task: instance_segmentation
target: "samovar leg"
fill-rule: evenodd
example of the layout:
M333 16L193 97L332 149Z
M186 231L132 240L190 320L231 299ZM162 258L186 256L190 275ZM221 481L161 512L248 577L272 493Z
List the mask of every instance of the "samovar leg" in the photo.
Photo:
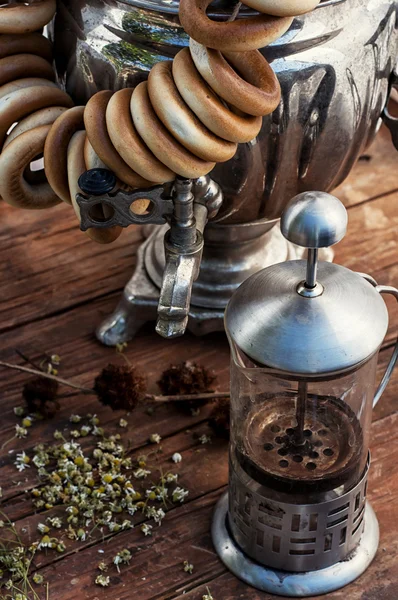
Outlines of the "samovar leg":
M153 234L151 234L138 250L136 268L133 276L125 287L122 298L114 312L107 318L103 321L96 331L96 335L99 341L108 346L111 346L131 340L142 326L147 322L156 320L157 312L157 306L159 298L159 290L152 282L147 274L144 263L145 252Z

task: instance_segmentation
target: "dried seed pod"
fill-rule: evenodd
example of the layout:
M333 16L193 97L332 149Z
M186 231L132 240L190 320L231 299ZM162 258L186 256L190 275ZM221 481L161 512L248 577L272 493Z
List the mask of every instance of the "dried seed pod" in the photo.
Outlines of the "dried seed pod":
M230 435L230 399L226 397L220 399L215 402L214 408L210 416L209 420L209 424L218 436L229 439Z
M59 385L56 381L47 379L39 376L24 384L22 393L23 397L26 402L29 412L34 413L40 413L44 418L53 418L60 407L57 396Z
M213 391L212 386L216 381L217 378L214 372L201 365L189 361L185 361L176 365L172 365L162 373L160 380L156 382L164 395L182 395L195 394ZM190 412L207 403L209 400L194 400L196 401L176 402L174 404L185 412Z
M108 405L114 410L121 410L119 409L131 410L136 407L139 401L143 399L147 390L146 381L144 377L132 366L119 366L110 364L101 371L101 373L95 378L94 389L98 398L104 405Z

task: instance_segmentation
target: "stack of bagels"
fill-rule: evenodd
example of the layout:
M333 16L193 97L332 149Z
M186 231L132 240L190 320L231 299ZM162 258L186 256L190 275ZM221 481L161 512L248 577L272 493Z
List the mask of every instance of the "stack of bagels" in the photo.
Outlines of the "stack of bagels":
M9 4L0 8L0 196L8 203L19 208L44 209L62 202L72 204L79 218L79 208L74 197L79 191L78 178L87 168L102 167L113 170L121 185L134 189L172 181L176 175L194 179L210 172L217 163L229 160L236 152L237 144L251 141L260 132L263 116L272 112L280 102L280 85L273 71L258 49L269 44L286 32L295 16L312 10L321 0L245 0L245 4L260 12L255 16L229 21L213 21L205 14L211 0L180 0L180 22L190 37L190 46L178 52L173 61L158 62L150 71L148 80L131 89L98 92L84 106L74 106L70 96L56 86L51 44L39 31L54 17L56 0L37 0L29 4ZM109 243L120 235L121 227L89 229L87 234L98 243ZM44 172L31 171L31 162L44 155ZM100 217L108 217L105 205L97 208Z

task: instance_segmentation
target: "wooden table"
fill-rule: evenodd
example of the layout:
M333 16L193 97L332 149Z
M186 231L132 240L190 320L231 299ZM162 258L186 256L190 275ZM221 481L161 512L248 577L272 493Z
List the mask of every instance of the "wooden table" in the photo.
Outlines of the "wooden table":
M172 406L160 406L151 417L141 408L128 417L129 427L126 431L117 427L122 413L114 413L92 397L80 395L64 400L56 419L34 423L26 440L15 440L1 453L0 484L3 489L2 508L29 539L37 539L36 525L49 515L34 513L28 492L35 484L34 468L19 474L14 467L15 453L24 449L28 452L38 442L50 442L53 432L66 426L71 413L97 413L107 430L122 432L123 442L129 442L133 457L149 451L148 437L157 431L162 437L162 453L157 459L158 467L178 471L180 484L190 491L185 503L169 511L161 527L156 529L151 537L144 537L139 528L103 538L94 535L83 543L67 542L67 551L62 555L49 552L38 557L35 565L50 583L50 600L101 600L107 598L137 600L176 598L180 600L200 600L208 585L214 600L270 600L270 596L247 587L226 570L215 554L210 537L210 525L214 506L227 485L227 443L211 433L206 419L210 409L204 408L196 417L184 415ZM0 263L1 298L0 359L21 364L21 360L15 353L16 348L35 359L43 350L61 355L60 375L91 386L95 375L109 362L124 362L113 349L100 346L93 334L96 325L113 310L134 267L135 253L142 239L139 229L126 231L112 246L97 246L80 232L70 207L62 205L45 212L23 212L1 204ZM398 285L398 159L386 131L382 131L337 194L347 205L349 213L349 234L336 248L336 261L354 270L369 273L383 284ZM381 541L376 560L360 579L347 588L329 595L329 599L370 600L397 600L398 596L398 375L397 371L374 415L372 438L372 460L369 495L380 521ZM182 339L167 342L156 335L152 324L147 324L125 350L128 359L147 373L150 391L157 393L156 380L169 364L188 359L215 369L218 376L218 389L227 389L229 384L229 351L225 336L220 333L197 339L189 333ZM17 420L12 408L21 404L21 387L28 377L18 372L0 370L1 412L0 440L12 437ZM100 588L94 584L97 562L114 556L122 548L129 548L134 557L119 575L113 568L110 588ZM390 326L380 357L380 375L388 361L397 332L398 310L393 301L387 298L391 316ZM169 457L178 450L184 458L179 465L173 465ZM199 445L198 435L211 434L212 444ZM185 559L195 566L192 575L185 573L182 566Z

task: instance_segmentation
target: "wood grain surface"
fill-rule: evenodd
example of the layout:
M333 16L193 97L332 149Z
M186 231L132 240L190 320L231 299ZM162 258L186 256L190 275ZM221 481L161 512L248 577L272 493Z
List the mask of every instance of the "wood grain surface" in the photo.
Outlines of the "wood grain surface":
M162 599L201 600L208 587L215 600L270 600L274 597L249 588L229 573L218 559L211 542L210 525L215 503L226 488L228 477L227 457L228 443L211 433L208 422L211 406L205 406L197 416L188 416L173 405L158 406L152 416L141 406L128 417L129 428L121 430L117 424L123 412L113 412L92 397L78 394L62 401L62 407L55 419L35 423L25 440L14 440L0 452L1 509L12 519L26 542L37 539L37 524L64 511L59 506L36 515L28 493L37 483L34 468L19 474L14 467L15 454L23 450L30 452L37 443L51 442L55 429L64 429L72 413L96 413L107 431L120 433L133 458L149 451L148 438L155 431L162 436L162 451L153 458L153 467L160 470L173 468L179 475L179 484L190 491L184 504L170 507L162 525L147 539L139 528L103 537L95 532L83 543L65 539L65 554L43 553L37 556L35 566L50 583L49 600L158 600ZM93 244L80 230L69 206L58 206L46 212L16 210L1 202L0 261L0 359L21 364L16 348L36 361L44 351L61 355L60 375L90 386L98 372L109 362L123 364L123 358L114 349L101 346L96 340L93 331L100 321L114 309L123 287L133 272L136 251L143 237L139 227L128 230L111 246L104 247ZM370 273L381 284L398 285L398 158L386 130L382 129L349 177L335 192L346 204L349 214L348 236L335 248L335 261L357 271ZM381 540L376 559L364 575L346 589L327 595L332 600L398 600L398 375L396 371L382 400L375 410L371 444L372 460L369 495L380 522ZM147 375L149 392L158 393L156 382L163 369L174 363L189 359L216 370L219 390L229 389L229 348L223 333L197 338L189 333L183 338L167 342L155 334L153 324L146 324L129 345L125 353L129 361ZM2 369L0 373L0 446L12 436L17 421L12 408L22 404L21 391L27 375ZM128 548L134 557L120 574L112 569L110 588L101 588L94 584L97 564L104 558L109 560L122 548ZM391 317L389 329L380 355L379 378L386 367L398 329L398 307L392 298L386 298ZM170 460L174 452L182 453L183 461L176 466ZM190 575L181 568L185 559L195 566ZM197 440L202 434L211 435L211 443L203 445ZM83 443L88 449L93 442L88 440Z

